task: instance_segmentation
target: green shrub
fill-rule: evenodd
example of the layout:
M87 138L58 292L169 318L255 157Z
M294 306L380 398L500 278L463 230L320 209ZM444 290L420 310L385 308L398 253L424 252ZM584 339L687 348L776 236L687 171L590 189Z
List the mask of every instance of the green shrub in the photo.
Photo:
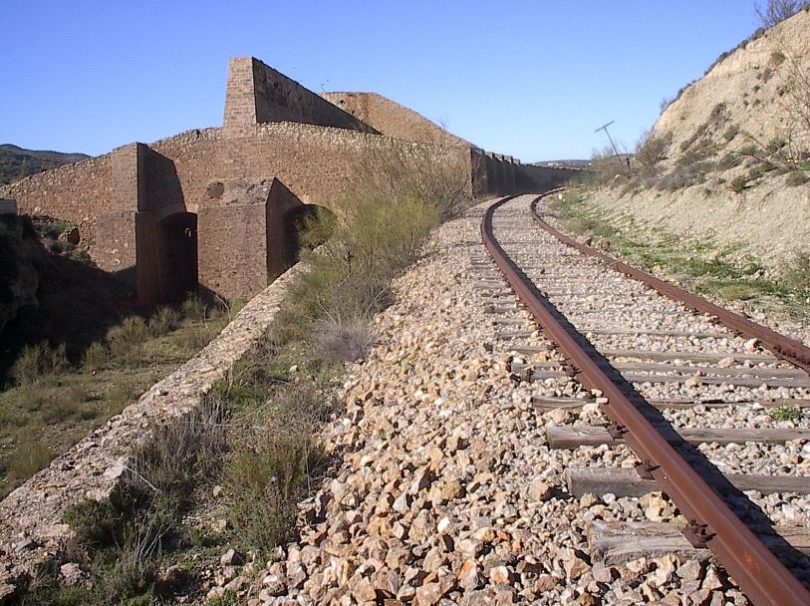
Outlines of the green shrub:
M293 530L297 502L309 476L323 464L324 458L315 441L315 427L325 419L329 409L311 388L292 385L286 388L276 390L263 410L261 421L253 416L245 417L231 429L231 448L223 472L225 486L234 497L228 515L238 541L244 548L255 550L264 557L277 545L282 544L289 539Z
M810 303L810 254L806 253L799 253L792 261L785 272L782 281L784 286L788 292L805 304Z
M159 570L162 556L178 546L177 538L183 515L191 506L195 488L208 482L217 474L224 434L223 411L216 402L209 400L199 411L191 413L178 422L159 430L154 440L138 452L130 464L129 473L106 502L85 501L69 509L64 518L74 531L79 545L78 559L89 563L96 578L96 585L85 593L83 604L155 604L160 590ZM54 603L54 598L50 597L45 603Z
M736 124L731 124L726 130L723 135L723 138L728 142L732 141L736 137L740 130Z
M204 321L206 318L206 307L200 298L195 295L191 295L181 304L181 314L184 319L195 322L198 321Z
M54 348L45 340L36 345L25 347L12 368L12 374L18 385L24 385L32 383L43 377L49 376L63 372L69 367L64 344L58 346Z
M20 480L28 478L40 470L48 466L55 455L50 450L47 445L43 444L41 437L31 430L22 430L17 432L15 440L16 444L7 462L7 475L14 479Z
M717 164L717 169L721 171L729 170L737 166L742 162L742 158L738 155L734 153L728 153L719 160Z
M34 228L41 238L47 238L55 240L61 235L76 226L66 221L55 219L51 219L47 217L32 217L32 223Z
M82 367L84 370L95 371L101 370L107 362L107 358L108 354L106 349L100 342L94 342L84 351L82 362Z
M120 325L112 328L107 332L106 339L110 354L114 361L132 361L138 348L146 341L150 338L150 330L143 318L139 316L129 316Z
M119 413L135 399L137 392L136 386L130 378L126 377L122 377L115 380L105 395L105 400L108 414L114 415Z
M68 420L72 418L87 418L83 404L87 398L87 392L80 386L76 385L72 385L68 388L50 392L42 406L41 413L43 421L50 424L60 423Z
M171 332L177 328L181 321L181 315L176 309L162 305L153 316L148 320L148 327L150 336L155 337L161 337Z

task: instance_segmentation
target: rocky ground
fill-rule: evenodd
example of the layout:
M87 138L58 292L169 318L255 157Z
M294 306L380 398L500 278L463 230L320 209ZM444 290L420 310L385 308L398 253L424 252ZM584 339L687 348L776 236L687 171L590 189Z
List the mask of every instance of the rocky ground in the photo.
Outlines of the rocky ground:
M532 396L586 397L572 380L564 378L528 383L510 378L510 363L518 361L501 333L521 327L500 325L491 311L497 291L480 286L484 250L480 242L479 225L483 205L438 230L425 257L396 283L399 300L375 322L376 344L365 359L350 366L340 391L346 409L323 434L324 446L335 455L336 465L300 506L297 542L278 548L269 562L250 561L240 568L237 555L227 552L207 591L210 601L236 589L241 603L257 606L304 604L637 604L748 604L745 598L713 563L675 556L637 560L611 567L590 559L586 533L591 520L677 520L674 506L658 492L638 498L594 497L573 498L566 491L563 473L567 465L596 463L629 468L637 462L626 448L586 447L571 451L550 450L544 427L596 415L595 405L586 405L582 412L542 411L532 405ZM548 361L558 359L549 345L537 331L523 341L545 349ZM514 299L497 297L498 305L514 304ZM517 307L514 318L526 317Z

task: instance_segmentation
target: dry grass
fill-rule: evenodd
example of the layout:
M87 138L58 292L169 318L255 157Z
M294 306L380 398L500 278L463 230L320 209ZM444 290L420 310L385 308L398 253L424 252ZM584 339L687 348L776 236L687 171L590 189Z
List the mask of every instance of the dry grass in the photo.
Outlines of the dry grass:
M80 365L72 368L67 359L64 346L52 347L46 342L25 348L14 366L15 384L0 393L0 498L48 463L55 453L63 452L92 429L133 402L158 378L165 376L194 354L222 329L232 311L220 303L206 304L196 299L180 308L159 308L148 320L134 315L109 331L104 341L92 343L85 351ZM38 441L48 443L48 449L39 448ZM27 452L37 455L28 458Z
M352 362L362 357L373 342L374 338L373 333L366 318L352 318L345 321L339 318L331 318L322 322L318 327L315 338L315 347L319 356L330 362Z

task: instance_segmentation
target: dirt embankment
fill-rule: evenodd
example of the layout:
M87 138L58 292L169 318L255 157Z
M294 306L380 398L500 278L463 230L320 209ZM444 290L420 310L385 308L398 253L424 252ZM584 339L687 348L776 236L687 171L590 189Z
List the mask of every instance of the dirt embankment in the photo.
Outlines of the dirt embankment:
M803 11L771 29L760 33L714 65L702 79L685 88L661 115L645 145L640 148L631 169L616 174L618 164L602 161L600 186L591 193L588 200L611 213L633 217L638 222L701 239L710 238L721 246L735 246L758 256L768 268L779 269L810 250L810 12Z

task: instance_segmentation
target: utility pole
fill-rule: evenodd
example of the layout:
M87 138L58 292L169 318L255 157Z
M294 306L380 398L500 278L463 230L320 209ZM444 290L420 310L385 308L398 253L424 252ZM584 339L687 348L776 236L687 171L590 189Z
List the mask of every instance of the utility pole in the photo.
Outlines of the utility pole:
M621 160L620 155L612 138L607 128L616 121L612 120L611 121L603 125L595 130L594 133L601 131L599 130L604 130L609 140L616 157L617 161L621 164Z

